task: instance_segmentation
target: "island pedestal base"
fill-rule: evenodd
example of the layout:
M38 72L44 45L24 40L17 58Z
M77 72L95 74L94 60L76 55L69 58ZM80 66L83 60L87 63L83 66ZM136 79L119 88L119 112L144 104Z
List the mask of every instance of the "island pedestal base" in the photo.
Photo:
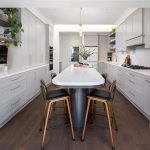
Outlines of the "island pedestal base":
M84 121L86 112L87 104L87 99L88 89L80 88L74 88L72 89L71 90L71 103L72 109L71 107L72 113L73 123L75 130L79 133L81 133L84 125Z

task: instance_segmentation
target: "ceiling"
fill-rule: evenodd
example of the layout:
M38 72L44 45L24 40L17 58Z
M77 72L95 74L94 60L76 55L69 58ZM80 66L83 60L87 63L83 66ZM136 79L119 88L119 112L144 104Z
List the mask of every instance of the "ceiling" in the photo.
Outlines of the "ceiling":
M127 9L128 8L83 8L82 15L82 24L115 24L116 22ZM51 19L54 24L79 24L80 22L80 8L45 8L42 8L38 9L41 14L48 19Z
M144 7L150 7L150 0L0 0L0 6L3 7L21 7L26 8L30 7L35 8L73 8L71 7L76 8L83 7L87 8L94 7L100 8L117 7L126 8L133 7L131 8Z

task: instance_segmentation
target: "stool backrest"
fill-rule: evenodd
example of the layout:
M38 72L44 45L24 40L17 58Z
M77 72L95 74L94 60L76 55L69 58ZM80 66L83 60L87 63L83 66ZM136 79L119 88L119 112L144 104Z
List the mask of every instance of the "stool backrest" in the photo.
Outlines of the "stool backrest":
M110 85L109 92L110 90L112 99L113 100L115 95L116 89L116 80L114 80Z
M52 79L58 75L55 73L51 73L51 79Z
M104 82L105 86L107 82L107 75L108 74L104 73L102 75L105 80L105 84Z
M46 85L44 81L45 80L40 80L41 85L40 86L42 95L44 100L46 99L47 89Z

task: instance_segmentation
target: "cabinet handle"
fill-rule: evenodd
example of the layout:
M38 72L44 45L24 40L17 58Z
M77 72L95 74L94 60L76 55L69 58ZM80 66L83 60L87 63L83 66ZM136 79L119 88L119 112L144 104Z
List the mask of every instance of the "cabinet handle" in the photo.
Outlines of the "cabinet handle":
M136 76L130 73L129 74L129 75L134 77Z
M134 84L136 83L131 80L129 80L130 83Z
M15 81L19 79L20 77L21 76L18 77L13 79L10 81Z
M129 91L130 94L135 97L135 95L131 92Z
M18 86L10 90L13 91L19 88L21 85L18 85Z
M148 83L150 83L150 81L148 80L144 80Z

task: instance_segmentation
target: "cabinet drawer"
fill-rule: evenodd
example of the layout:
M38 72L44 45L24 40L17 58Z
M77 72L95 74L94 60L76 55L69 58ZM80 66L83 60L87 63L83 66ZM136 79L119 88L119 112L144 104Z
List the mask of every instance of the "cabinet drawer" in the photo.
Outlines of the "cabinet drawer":
M8 87L0 88L0 105L2 105L6 103L12 96L10 91L11 87L10 86L6 86Z
M25 79L25 72L23 75L22 73L20 74L14 75L10 77L10 82L13 83L20 81Z
M25 80L21 80L23 81L16 82L14 85L13 83L10 89L10 92L12 96L15 96L23 92L25 92L26 88L26 84Z
M143 87L143 80L141 76L137 75L137 74L130 71L129 70L127 80L127 84L131 87L139 91L142 91Z
M9 118L12 113L11 107L10 104L6 103L5 105L0 106L0 124L1 124Z
M0 80L0 88L2 88L17 82L22 80L25 79L25 74L19 74L15 75L1 79Z
M142 93L141 91L137 91L137 90L129 86L128 87L126 90L127 90L127 95L137 106L143 110L144 104L144 98L143 100L142 96L143 98Z

